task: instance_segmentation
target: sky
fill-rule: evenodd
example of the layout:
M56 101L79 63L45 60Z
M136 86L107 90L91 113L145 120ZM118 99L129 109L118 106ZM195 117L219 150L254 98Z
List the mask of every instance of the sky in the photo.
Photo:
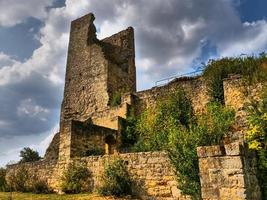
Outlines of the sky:
M220 58L227 56L238 56L242 54L255 55L267 50L267 0L147 0L39 0L0 0L0 166L14 162L19 159L19 151L24 147L30 147L38 151L43 155L53 136L58 130L60 106L62 99L70 25L71 21L88 13L93 12L96 18L97 35L100 40L130 26L134 27L135 33L137 80L138 91L155 86L155 81L171 76L193 71L210 59Z

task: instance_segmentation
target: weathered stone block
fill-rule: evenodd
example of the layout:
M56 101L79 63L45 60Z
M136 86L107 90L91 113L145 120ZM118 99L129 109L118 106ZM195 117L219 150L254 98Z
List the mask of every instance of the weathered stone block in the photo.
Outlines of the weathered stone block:
M214 146L207 146L197 147L197 153L199 158L210 157L216 156L220 156L224 155L224 149L218 145Z
M243 148L242 144L239 143L241 142L236 142L232 143L224 145L225 149L226 155L233 156L241 155L241 154L245 152L243 152Z

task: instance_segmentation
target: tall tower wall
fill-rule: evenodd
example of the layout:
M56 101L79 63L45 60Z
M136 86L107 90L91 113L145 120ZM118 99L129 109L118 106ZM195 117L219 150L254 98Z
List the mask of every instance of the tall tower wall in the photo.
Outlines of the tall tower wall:
M71 26L66 73L65 82L64 97L61 108L60 129L60 136L59 159L69 160L74 154L75 145L79 139L78 132L73 125L73 121L85 122L93 116L102 111L109 109L111 100L116 93L127 93L136 91L136 80L134 44L134 33L133 28L129 28L103 40L98 40L96 36L96 28L93 23L94 19L94 14L88 14L72 22ZM85 135L89 134L85 129Z

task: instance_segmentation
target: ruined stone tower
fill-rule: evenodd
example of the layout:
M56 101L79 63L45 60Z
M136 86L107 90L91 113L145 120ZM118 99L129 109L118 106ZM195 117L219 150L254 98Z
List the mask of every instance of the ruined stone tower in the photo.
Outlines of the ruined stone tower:
M35 162L23 163L7 166L7 177L15 177L18 169L22 166L30 173L29 177L38 178L48 184L49 188L57 192L62 192L62 176L70 163L84 164L90 173L87 183L91 191L97 191L103 184L103 178L104 166L118 157L124 161L134 186L132 189L135 196L141 199L180 200L187 200L192 198L183 194L179 187L179 183L167 152L144 152L134 153L125 148L125 122L129 109L133 110L136 117L144 113L147 109L152 108L174 92L183 88L190 99L195 113L200 114L206 111L207 105L210 101L209 90L203 77L183 77L175 79L165 85L154 87L150 89L136 92L136 80L134 42L134 35L133 28L129 28L103 40L98 40L96 36L96 29L93 23L95 15L89 14L72 22L68 53L64 97L62 104L60 122L60 132L55 135L46 152L44 159ZM197 152L199 160L199 174L201 182L202 200L220 200L224 199L243 200L261 200L261 194L256 172L256 158L239 139L246 129L244 122L244 106L250 96L258 97L264 85L258 84L246 89L248 96L244 96L243 80L238 76L231 76L223 82L225 105L236 110L236 121L231 130L233 136L223 145L198 147ZM115 104L110 104L118 92L121 100ZM183 159L177 162L185 162Z
M66 75L65 82L64 97L61 108L60 129L60 149L59 158L67 158L71 157L75 142L75 138L78 133L74 129L74 122L84 122L89 121L94 114L109 109L110 102L116 93L131 93L136 91L136 77L135 62L134 39L134 31L131 27L103 40L98 40L96 36L96 28L93 22L95 18L93 14L88 14L72 22L71 27L68 53Z

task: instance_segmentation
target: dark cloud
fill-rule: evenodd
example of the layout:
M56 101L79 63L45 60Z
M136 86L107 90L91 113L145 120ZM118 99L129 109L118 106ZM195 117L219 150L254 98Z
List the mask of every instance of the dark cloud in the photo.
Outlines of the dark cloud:
M0 87L0 99L1 105L5 105L0 107L0 121L2 121L2 126L0 125L0 137L6 137L22 135L26 135L42 133L52 128L58 120L60 103L62 98L62 86L56 85L54 84L46 78L36 72L32 72L32 74L28 78L24 80L19 83L11 84Z

